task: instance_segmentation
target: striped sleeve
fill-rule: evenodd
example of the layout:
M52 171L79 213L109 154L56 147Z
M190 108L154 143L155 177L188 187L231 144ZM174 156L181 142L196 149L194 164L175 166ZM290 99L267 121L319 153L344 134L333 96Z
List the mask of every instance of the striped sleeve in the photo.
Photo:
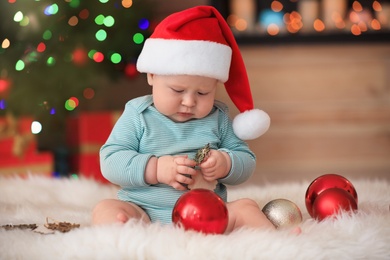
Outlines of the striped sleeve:
M148 186L144 179L144 172L149 159L154 155L150 154L143 154L139 153L139 140L142 134L143 128L138 109L129 102L126 106L124 112L115 125L107 141L100 149L100 163L103 176L112 183L125 187Z
M225 178L218 180L222 183L230 185L237 185L243 183L249 179L252 175L255 170L256 164L256 159L255 155L249 148L246 142L240 139L235 135L232 127L231 120L228 115L228 108L225 104L216 102L216 106L224 113L220 113L220 117L219 120L220 124L219 128L220 136L221 141L219 150L226 152L230 156L231 162L231 169L228 175Z

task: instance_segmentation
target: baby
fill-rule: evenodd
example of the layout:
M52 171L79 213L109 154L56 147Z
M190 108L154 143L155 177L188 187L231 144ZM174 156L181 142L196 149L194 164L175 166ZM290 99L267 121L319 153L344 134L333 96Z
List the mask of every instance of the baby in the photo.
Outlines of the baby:
M244 140L256 138L268 130L270 120L267 114L260 110L254 108L246 71L239 49L230 28L217 10L210 6L199 6L170 15L157 26L151 37L147 39L137 62L137 68L140 72L147 73L147 82L152 88L152 95L135 98L127 103L123 113L115 125L107 141L102 147L100 151L102 173L109 181L120 186L117 199L102 200L93 211L93 224L124 223L133 218L148 222L171 223L172 211L177 199L192 187L209 187L226 202L229 216L229 221L226 234L240 227L251 227L269 229L274 228L254 200L244 199L228 202L226 185L236 185L245 182L253 173L256 163L255 156ZM230 97L241 113L232 120L229 118L227 105L215 100L216 90L223 82ZM196 152L208 143L210 151L199 164L194 160Z

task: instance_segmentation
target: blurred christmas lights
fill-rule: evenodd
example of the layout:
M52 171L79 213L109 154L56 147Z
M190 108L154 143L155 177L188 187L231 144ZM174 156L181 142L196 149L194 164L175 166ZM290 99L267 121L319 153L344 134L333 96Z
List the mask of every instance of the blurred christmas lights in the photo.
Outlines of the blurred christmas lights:
M0 108L1 110L5 110L6 108L6 101L4 99L0 99Z
M57 4L53 4L48 6L47 6L44 11L44 14L49 16L50 15L54 15L58 13L59 9L58 5Z
M1 48L5 49L9 47L10 46L10 42L9 39L5 38L2 43L1 46Z
M24 16L22 12L20 11L18 11L14 16L14 21L16 22L20 22L22 21Z
M74 97L72 97L67 100L66 100L65 104L65 108L66 110L71 111L75 109L79 104L79 102L78 98Z
M104 41L107 37L107 32L103 29L101 29L97 31L95 35L96 39L99 41Z
M16 63L15 68L16 71L21 71L25 68L25 64L22 60L18 60Z
M286 33L295 34L299 32L306 33L313 33L334 32L338 30L344 33L350 33L356 36L369 31L388 30L390 27L389 6L386 2L386 11L383 11L382 1L376 0L369 3L361 1L353 1L348 11L347 0L333 1L296 1L290 0L290 6L284 1L273 0L267 8L262 7L258 16L258 20L255 24L251 24L251 14L255 12L255 8L247 9L243 13L243 8L244 2L240 2L240 5L231 5L232 12L227 18L228 23L236 33L267 34L273 36ZM292 3L296 3L297 10L293 11L291 9ZM283 15L283 20L279 19Z
M149 28L150 23L148 19L140 19L138 25L140 29L145 30Z
M103 23L106 27L111 27L115 24L115 20L112 16L108 16L104 18Z
M91 88L86 88L85 90L84 88L83 95L85 99L92 99L94 97L95 93L95 91Z
M102 62L104 59L104 54L100 52L95 52L93 55L93 60L98 63Z
M0 59L6 60L6 68L0 68L7 74L12 74L11 79L17 79L14 85L23 86L29 94L24 95L25 100L30 94L31 97L17 105L15 100L10 101L12 107L30 112L28 107L32 104L52 115L57 114L57 109L64 110L63 99L54 95L82 95L87 100L95 97L95 89L82 87L82 81L75 71L82 68L93 71L97 68L107 68L111 66L113 70L117 71L128 77L134 77L137 73L134 62L143 42L150 32L150 20L140 14L148 14L148 8L139 4L140 10L126 10L134 6L132 0L113 1L107 0L98 0L97 5L91 6L80 0L48 1L44 0L36 0L27 2L15 0L6 0L12 11L7 19L2 9L0 14L5 21L10 20L16 30L5 30L5 35L0 40ZM75 96L65 101L65 111L71 111L78 107L79 101ZM8 97L0 96L0 110L10 109L6 104ZM84 78L85 84L93 84L93 80ZM1 80L0 93L5 93L4 86ZM91 73L92 78L98 74ZM42 103L42 99L49 100ZM74 65L79 67L74 69ZM35 87L39 91L34 91Z
M142 44L144 42L144 38L143 34L139 33L135 33L137 34L134 34L133 39L134 43L138 44Z
M42 42L40 42L37 47L37 51L40 52L44 52L46 48L46 45Z
M39 134L42 130L42 125L41 123L37 121L33 121L31 125L31 133L34 134Z
M42 36L43 39L46 40L50 40L52 37L52 32L49 30L45 30Z
M122 6L125 8L130 8L132 6L133 2L132 0L122 0Z
M117 64L121 62L122 58L120 54L118 53L113 53L110 58L111 62L115 64Z

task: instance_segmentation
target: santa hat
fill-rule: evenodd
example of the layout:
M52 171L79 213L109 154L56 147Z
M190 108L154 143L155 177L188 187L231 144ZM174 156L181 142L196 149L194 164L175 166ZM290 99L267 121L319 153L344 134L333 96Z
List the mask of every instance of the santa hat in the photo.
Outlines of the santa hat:
M213 6L197 6L171 15L164 19L155 29L151 37L146 40L137 62L137 69L141 72L162 75L193 75L204 76L217 79L224 83L227 92L233 102L240 112L233 120L233 128L235 133L240 139L247 140L254 139L265 133L268 129L270 124L270 118L264 111L254 108L248 77L240 51L233 34L223 17Z

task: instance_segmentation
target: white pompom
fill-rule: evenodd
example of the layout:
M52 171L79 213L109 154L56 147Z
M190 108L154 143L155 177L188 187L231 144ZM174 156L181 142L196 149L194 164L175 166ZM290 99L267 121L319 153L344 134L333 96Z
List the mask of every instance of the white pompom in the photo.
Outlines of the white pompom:
M233 123L233 129L236 136L243 140L250 140L255 139L262 135L269 129L270 123L270 119L269 115L265 112L261 110L257 109L252 109L254 110L249 110L239 114L234 118Z

